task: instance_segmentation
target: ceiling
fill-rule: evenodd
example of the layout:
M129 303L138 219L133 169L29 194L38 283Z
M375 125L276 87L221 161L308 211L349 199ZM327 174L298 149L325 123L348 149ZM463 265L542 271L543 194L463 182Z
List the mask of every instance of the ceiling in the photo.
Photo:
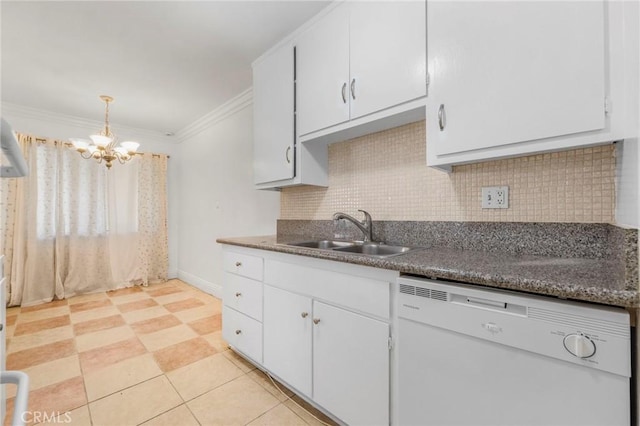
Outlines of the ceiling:
M176 132L238 95L251 86L251 63L265 51L327 5L327 1L4 1L0 2L1 26L1 96L3 102L93 120L103 120L104 105L97 96L104 94L114 97L115 101L110 108L111 122L125 126L163 132Z

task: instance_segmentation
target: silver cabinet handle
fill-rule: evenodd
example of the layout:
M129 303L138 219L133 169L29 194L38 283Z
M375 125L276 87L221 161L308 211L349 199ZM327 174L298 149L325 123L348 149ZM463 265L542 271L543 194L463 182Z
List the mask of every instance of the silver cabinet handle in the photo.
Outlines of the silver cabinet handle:
M308 313L306 312L302 312L301 315L302 318L306 318L308 315Z
M236 292L235 295L237 297L239 297L243 295L239 292Z
M352 99L356 100L355 91L355 78L353 78L351 82L350 88Z
M242 265L242 263L238 261L238 262L235 263L236 268L237 267L241 267Z
M443 131L446 125L446 116L444 103L439 106L438 113L438 119L440 131Z
M346 103L347 101L347 97L346 93L347 83L345 82L342 87L342 89L341 91L343 103Z
M286 151L285 155L287 163L290 164L291 162L289 156L290 150L291 152L291 148L289 145L286 149Z
M313 318L313 323L317 325L320 321L320 320L319 318L315 318L314 320Z
M239 335L243 332L239 329L234 332L236 333L234 334Z

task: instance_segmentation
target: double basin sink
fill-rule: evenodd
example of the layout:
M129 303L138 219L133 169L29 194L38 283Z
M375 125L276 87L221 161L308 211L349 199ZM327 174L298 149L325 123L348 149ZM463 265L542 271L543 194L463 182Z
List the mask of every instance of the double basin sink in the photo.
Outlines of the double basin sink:
M289 243L285 245L322 250L328 250L348 254L352 254L365 255L374 257L383 258L405 254L420 248L414 247L387 245L382 243L355 241L325 240L319 240L315 241L309 241Z

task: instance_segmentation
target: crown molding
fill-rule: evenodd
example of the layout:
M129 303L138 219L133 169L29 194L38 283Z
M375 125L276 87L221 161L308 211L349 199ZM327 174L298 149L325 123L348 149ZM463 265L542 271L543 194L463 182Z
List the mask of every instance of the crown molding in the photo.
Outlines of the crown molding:
M181 129L172 136L168 136L159 131L150 130L123 126L113 122L112 126L118 128L118 133L135 139L135 137L171 143L180 143L192 137L213 125L252 105L253 99L252 88L249 88L227 102ZM7 102L1 102L1 113L20 118L56 123L76 127L91 129L101 128L105 122L52 112Z
M229 117L251 105L253 101L253 93L251 87L217 108L176 132L175 136L178 142L183 142L215 124Z
M91 129L99 129L104 126L104 122L48 111L7 102L1 102L1 113L19 118L56 123L76 127ZM112 126L118 129L118 134L126 134L128 138L141 138L165 142L174 143L178 142L177 138L168 136L159 131L130 127L112 123Z

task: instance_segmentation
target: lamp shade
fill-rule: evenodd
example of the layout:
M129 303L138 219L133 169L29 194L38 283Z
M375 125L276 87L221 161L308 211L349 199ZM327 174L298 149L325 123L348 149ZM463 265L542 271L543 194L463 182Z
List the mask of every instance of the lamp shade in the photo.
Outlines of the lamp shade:
M135 153L137 150L140 144L136 142L130 141L123 141L125 142L121 142L120 146L124 148L128 153Z
M87 150L91 142L89 140L83 139L70 139L75 149L80 150Z
M111 143L113 139L110 137L102 135L90 135L90 137L96 146L104 148Z

